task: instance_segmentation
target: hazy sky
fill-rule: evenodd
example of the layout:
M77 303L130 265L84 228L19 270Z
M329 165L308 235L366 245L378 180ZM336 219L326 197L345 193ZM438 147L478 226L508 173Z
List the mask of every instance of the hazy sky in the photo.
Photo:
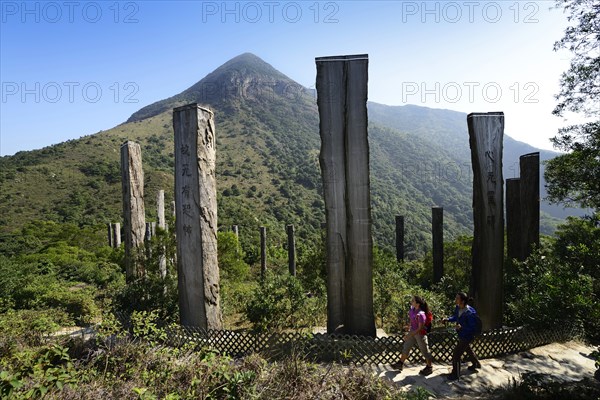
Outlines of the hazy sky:
M554 9L554 1L379 1L298 2L288 1L228 2L198 1L165 2L161 1L66 1L44 2L1 1L0 64L1 84L0 155L9 155L21 150L35 149L111 128L124 121L139 108L182 91L231 58L245 52L252 52L304 86L314 87L316 71L314 58L320 56L369 53L369 100L390 105L410 104L468 112L505 111L507 135L538 147L552 149L549 140L566 122L551 115L560 73L568 68L570 53L552 51L553 43L562 37L567 22L562 10Z

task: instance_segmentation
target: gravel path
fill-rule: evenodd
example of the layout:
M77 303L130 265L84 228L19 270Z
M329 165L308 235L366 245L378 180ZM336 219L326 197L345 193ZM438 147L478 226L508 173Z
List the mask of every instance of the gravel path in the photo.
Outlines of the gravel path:
M417 373L425 366L407 363L402 372L394 371L388 364L374 367L375 372L381 377L389 379L406 390L410 390L415 387L420 386L435 394L437 398L457 399L478 397L488 394L494 390L511 386L514 381L520 382L522 374L530 372L552 375L554 380L573 381L578 381L586 377L592 378L596 370L594 360L588 356L595 348L579 342L574 341L566 343L556 343L536 348L516 354L496 359L481 360L482 368L477 372L467 371L468 364L463 364L461 380L450 382L442 375L451 371L451 364L434 364L432 374L425 377Z

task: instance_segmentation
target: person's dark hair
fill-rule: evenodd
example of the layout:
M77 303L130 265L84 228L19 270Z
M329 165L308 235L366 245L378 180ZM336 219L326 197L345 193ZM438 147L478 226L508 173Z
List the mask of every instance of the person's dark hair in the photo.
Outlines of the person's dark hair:
M473 302L473 299L467 295L467 294L463 292L456 293L464 303L465 305L470 304Z
M426 302L422 297L418 296L414 295L416 296L413 296L414 300L419 306L420 311L424 311L427 314L429 312L429 308L427 303Z

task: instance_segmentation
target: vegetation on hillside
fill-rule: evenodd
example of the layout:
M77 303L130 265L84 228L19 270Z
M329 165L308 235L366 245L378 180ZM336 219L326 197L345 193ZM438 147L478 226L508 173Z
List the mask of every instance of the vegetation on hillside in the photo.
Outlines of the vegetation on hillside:
M29 222L41 218L61 223L66 222L85 227L121 221L120 145L128 139L141 144L145 175L145 198L148 221L156 220L154 200L159 189L165 190L167 206L173 199L173 158L172 107L191 102L206 104L214 110L217 129L217 178L220 230L227 230L233 223L239 226L246 252L251 253L258 240L258 226L266 226L273 246L285 241L285 225L294 223L299 241L311 241L320 234L320 227L325 218L318 155L319 150L318 117L315 99L296 83L252 54L244 54L228 62L182 93L144 108L127 122L112 129L42 149L0 158L0 230L5 233L15 232ZM471 232L471 176L464 114L418 107L397 108L370 104L371 183L375 243L391 251L394 241L394 216L406 216L406 254L411 260L423 256L430 247L431 206L445 207L445 235L448 240ZM549 233L555 228L556 221L544 216L542 227Z
M226 91L242 88L248 96L218 97L219 103L219 216L218 254L225 328L260 332L305 330L324 325L326 315L325 252L320 226L323 216L317 158L318 141L314 104L300 93L290 105L285 91L275 90L266 98L257 91L269 76L285 83L286 77L267 68L263 62L246 55L218 70L180 96L150 106L128 123L90 137L0 159L0 225L0 396L4 398L93 399L99 398L166 399L276 399L291 398L428 399L423 389L407 394L362 369L310 363L297 353L279 362L256 355L237 360L202 350L164 346L165 326L177 321L178 309L173 229L158 232L145 249L145 275L125 286L122 249L106 247L105 223L120 219L119 144L128 139L142 143L145 158L147 217L153 219L153 197L160 188L172 193L172 145L169 108L183 101L196 100L208 82ZM420 295L427 300L438 322L452 310L455 293L469 289L472 238L464 235L470 222L467 182L409 176L432 160L443 164L455 161L449 153L385 126L371 124L373 210L376 245L374 257L374 305L377 326L392 334L401 332L411 296ZM600 228L598 188L578 174L582 171L596 176L598 125L594 122L562 132L555 140L571 152L548 165L549 193L554 200L594 207L595 215L568 219L523 262L505 261L505 324L550 328L563 323L581 327L587 340L600 344ZM576 53L571 69L564 75L557 111L584 111L598 116L586 103L597 99L597 60L578 51L587 49L597 31L598 5L590 1L557 0L579 22L556 46L569 48ZM428 250L430 205L444 205L448 212L444 258L445 274L440 282L432 283L432 256ZM564 385L544 384L535 376L528 376L498 398L558 398L565 395L597 395L597 385L574 390ZM398 262L391 251L393 215L408 215L408 261ZM283 224L295 223L298 234L298 277L288 276ZM98 335L94 341L63 340L52 335L70 325L94 328ZM268 226L268 274L260 279L257 225ZM125 330L114 317L115 312L131 315L132 326ZM249 72L258 86L240 87L240 74ZM158 258L167 258L167 278L158 275ZM226 228L234 223L242 227L239 239ZM408 172L396 154L406 155L406 165L416 167Z
M163 247L167 256L172 253L172 234L160 231L152 244L152 255L146 262L147 276L125 287L121 249L104 247L104 230L82 229L72 224L38 221L27 225L16 235L3 235L0 241L0 302L2 314L0 321L0 391L15 398L145 398L285 398L288 393L314 393L304 385L316 378L334 399L339 390L360 398L424 398L425 393L404 394L362 370L341 368L335 365L320 367L302 359L302 354L277 362L256 356L238 360L203 352L159 346L165 334L160 326L177 321L177 288L171 263L168 280L159 279L156 261ZM222 302L226 328L273 332L295 330L311 331L313 326L325 326L325 260L322 240L316 240L312 246L299 246L298 275L296 279L287 274L287 254L282 246L269 246L269 272L265 280L260 279L260 266L229 231L218 236ZM573 219L560 228L556 238L544 238L541 248L524 262L507 268L506 321L507 325L552 326L567 323L583 326L589 340L600 341L597 265L600 261L600 253L597 246L600 229L592 222ZM452 311L454 293L468 289L472 238L466 236L445 244L445 274L441 282L432 285L431 253L422 259L398 263L391 252L376 247L374 262L374 302L377 326L391 333L401 333L411 296L417 294L427 298L437 322ZM49 335L62 327L74 324L94 327L100 334L96 341L87 344L52 340ZM133 327L128 332L120 328L110 312L132 313ZM127 332L134 333L138 339L132 340Z

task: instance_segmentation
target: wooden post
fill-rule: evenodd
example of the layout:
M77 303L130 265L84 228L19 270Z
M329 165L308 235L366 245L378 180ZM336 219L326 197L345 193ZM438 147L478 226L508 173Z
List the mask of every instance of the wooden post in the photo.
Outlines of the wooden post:
M156 202L157 206L157 219L158 227L164 230L167 230L167 227L165 215L165 205L164 200L165 202L164 190L159 190L157 194Z
M260 243L261 265L261 279L264 280L266 276L267 264L266 238L266 227L262 226L259 228L260 232Z
M287 225L286 229L287 231L288 256L289 274L296 277L295 249L294 225Z
M107 230L108 238L107 236L108 242L108 246L111 247L116 247L114 246L113 237L113 227L112 223L108 223L107 226Z
M471 294L475 301L475 305L480 316L485 330L496 328L502 326L503 306L503 282L504 224L502 164L503 150L504 116L500 111L491 113L472 113L467 116L473 173L473 200L474 234L472 253L472 283Z
M164 190L159 190L157 194L157 202L156 200L157 208L157 213L158 227L166 232L167 230L167 226L165 216ZM159 256L158 264L159 268L159 272L160 276L164 279L167 274L167 266L165 253L166 251L164 245L161 250L161 254Z
M113 230L113 244L115 248L119 248L121 245L121 224L119 223L115 223L114 222L112 232Z
M173 109L173 123L175 135L174 149L175 153L175 190L178 280L180 319L182 325L196 326L205 329L222 329L222 316L220 306L220 293L217 251L217 202L215 169L216 157L214 120L212 111L201 107L196 104L192 104Z
M152 226L150 222L146 222L145 233L145 244L144 242L146 254L146 259L148 260L151 258L152 254L151 246L152 232Z
M157 206L157 224L159 228L164 230L168 230L165 213L165 194L164 190L159 190L157 194L156 202Z
M145 241L149 243L153 235L152 234L152 226L150 222L146 222L145 227Z
M404 216L395 216L396 236L396 257L398 262L404 262Z
M127 141L121 147L121 163L123 206L125 237L125 255L126 277L127 282L133 281L134 279L143 275L143 265L141 261L141 247L143 247L145 232L144 182L144 175L142 167L141 149L140 145L131 141Z
M316 57L317 75L316 85L318 96L317 101L320 119L321 150L319 158L322 171L327 227L326 237L327 249L327 283L328 317L327 330L331 333L341 331L352 334L371 336L376 334L374 317L372 275L373 260L371 228L372 224L371 215L369 169L369 153L367 123L367 106L368 55Z
M523 229L521 217L520 186L520 178L513 178L511 179L506 179L506 222L507 244L507 254L508 262L507 267L510 267L513 259L520 260L522 252L520 248L521 238L521 230Z
M241 253L240 248L239 233L239 229L238 225L232 225L232 232L234 233L236 241L236 259L240 260L240 255Z
M443 207L432 207L432 243L433 251L432 249L433 257L433 282L438 283L442 279L443 273Z
M520 260L525 260L531 253L534 246L539 246L540 207L540 169L539 152L536 152L520 156L520 181L521 227L522 239L520 247L522 253Z

